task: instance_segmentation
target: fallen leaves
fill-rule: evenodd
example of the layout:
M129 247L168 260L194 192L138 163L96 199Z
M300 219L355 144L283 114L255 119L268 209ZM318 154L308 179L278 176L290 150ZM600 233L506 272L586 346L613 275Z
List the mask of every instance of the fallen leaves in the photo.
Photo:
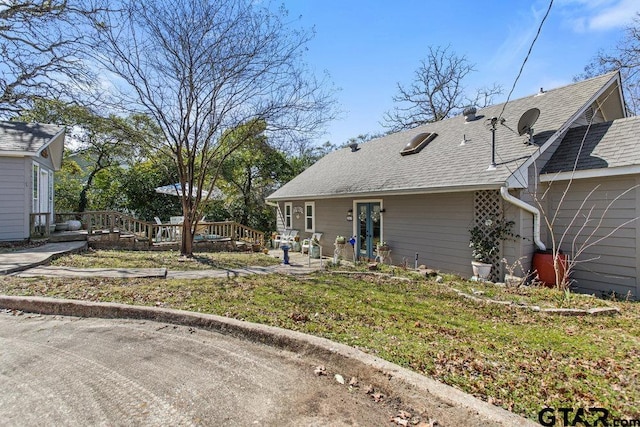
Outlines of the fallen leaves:
M297 322L305 322L309 321L309 316L303 313L294 312L289 315L289 318Z
M410 421L411 421L412 415L412 414L406 411L402 410L400 410L397 415L393 418L392 417L391 421L398 425L404 426L408 426ZM416 425L416 422L411 423Z
M323 376L327 375L326 368L322 365L315 368L314 373L317 376Z
M381 393L375 393L371 394L371 396L376 403L381 402L385 397L385 395Z

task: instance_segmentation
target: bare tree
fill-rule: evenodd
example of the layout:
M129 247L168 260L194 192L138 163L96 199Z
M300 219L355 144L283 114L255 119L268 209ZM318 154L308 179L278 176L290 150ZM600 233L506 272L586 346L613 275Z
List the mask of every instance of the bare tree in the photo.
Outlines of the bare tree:
M473 98L468 98L463 85L464 78L474 71L473 65L469 63L465 56L459 56L447 47L435 47L429 46L427 58L422 60L419 67L415 72L415 79L407 86L397 83L398 94L393 97L393 101L400 104L391 111L384 114L382 125L394 132L445 119L459 112L467 106L474 106L483 107L493 102L493 96L501 93L501 88L496 85L478 90Z
M622 78L626 104L629 114L634 115L640 112L640 12L638 12L635 17L632 24L625 29L624 37L611 52L600 50L596 56L585 68L584 73L574 78L574 81L581 80L603 74L610 71L620 70Z
M182 189L181 199L184 218L181 248L181 254L191 256L193 251L193 237L201 211L201 203L212 192L222 164L233 151L245 143L244 138L228 138L225 131L254 120L266 123L269 142L277 141L279 149L315 130L330 118L332 98L304 67L302 55L311 35L304 31L292 29L283 9L274 12L250 0L211 1L207 0L160 0L153 2L129 1L122 13L105 15L100 38L104 46L97 58L115 77L114 82L127 108L144 112L155 120L164 133L164 140L156 141L156 147L174 159Z
M87 64L82 61L84 51L90 41L91 19L97 12L106 10L98 0L10 0L2 2L0 9L0 115L8 116L30 106L34 98L57 98L63 96L71 97L83 86L92 81L93 76Z

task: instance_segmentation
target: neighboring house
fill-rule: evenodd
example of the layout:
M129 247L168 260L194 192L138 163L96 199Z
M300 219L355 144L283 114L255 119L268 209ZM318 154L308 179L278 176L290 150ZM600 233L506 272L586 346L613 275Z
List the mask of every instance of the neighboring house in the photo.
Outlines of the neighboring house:
M556 242L566 230L561 249L570 256L586 241L593 242L614 231L613 235L596 243L581 254L573 276L580 290L599 293L615 292L639 298L640 226L635 220L640 214L640 161L640 119L626 117L619 73L615 72L506 103L488 107L467 116L459 116L390 135L330 153L267 198L268 202L276 202L285 227L299 229L303 237L315 231L323 233L323 245L331 251L335 235L356 236L355 253L364 258L376 258L375 243L385 241L391 246L393 263L422 264L443 271L471 277L469 229L492 218L515 222L514 232L523 238L502 242L501 253L494 257L494 280L504 276L503 256L510 264L520 260L527 271L537 248L552 247L553 242L546 223L557 214L554 224ZM518 128L519 123L532 122L536 115L537 108L540 115L532 126L533 143ZM575 159L586 131L583 149L576 165ZM623 193L608 209L607 204ZM497 118L492 132L491 120ZM574 163L577 167L575 174L571 173ZM495 135L495 151L491 150Z
M53 193L54 171L59 170L62 162L65 132L63 127L52 125L15 122L0 122L0 241L13 241L24 240L30 237L31 225L43 227L49 222L53 224L54 207L53 202Z

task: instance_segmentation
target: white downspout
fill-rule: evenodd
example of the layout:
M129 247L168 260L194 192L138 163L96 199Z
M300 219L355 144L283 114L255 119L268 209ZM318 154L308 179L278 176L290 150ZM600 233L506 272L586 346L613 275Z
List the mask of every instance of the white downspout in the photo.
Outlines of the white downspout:
M533 238L534 242L539 249L543 251L546 250L546 247L540 238L540 213L539 209L509 194L507 185L500 188L500 193L503 199L512 204L519 207L524 210L529 212L533 214L533 221L534 219L533 228Z

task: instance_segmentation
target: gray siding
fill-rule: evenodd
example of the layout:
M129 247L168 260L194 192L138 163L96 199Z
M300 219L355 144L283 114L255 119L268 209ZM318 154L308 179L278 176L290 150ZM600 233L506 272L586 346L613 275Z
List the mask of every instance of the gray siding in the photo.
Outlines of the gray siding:
M31 203L30 182L30 175L25 175L30 169L31 161L26 162L24 158L0 157L0 241L22 240L29 237L28 211Z
M315 202L315 232L323 233L320 243L323 249L323 255L333 254L335 237L339 235L350 237L349 236L353 235L352 223L346 220L347 209L351 209L352 205L351 199L329 199L311 200L302 200L292 201L293 210L297 207L304 208L306 202ZM311 237L312 232L305 232L304 214L300 214L298 219L295 214L292 217L292 229L298 230L302 240L307 237ZM279 207L284 215L284 202L278 202ZM348 257L353 256L350 251Z
M625 295L630 292L636 299L640 295L638 283L638 237L639 229L637 220L639 213L640 190L632 187L640 183L640 178L631 177L608 178L575 180L563 201L562 194L568 182L562 181L552 183L549 198L551 212L558 212L555 229L556 240L562 239L561 249L577 261L572 278L576 281L576 285L580 291L601 294L614 292ZM575 220L573 216L585 199L588 199ZM629 219L631 223L621 227ZM589 198L588 193L595 189ZM631 188L627 194L620 195ZM562 237L565 229L567 233ZM605 238L610 233L614 234ZM619 196L618 200L611 204Z
M405 258L412 267L417 252L419 256L418 263L443 271L467 276L471 275L471 252L469 248L469 229L473 219L473 192L406 196L391 196L378 199L385 211L382 215L382 238L392 247L392 257L394 264L401 264ZM353 208L353 203L365 200L348 198L325 199L294 201L292 206L304 206L304 201L314 201L316 210L316 232L323 232L321 243L325 255L333 253L334 247L333 243L337 235L350 236L355 234L357 221L346 221L347 211ZM297 219L293 216L293 228L299 230L302 237L312 234L304 232L304 217ZM348 244L346 257L353 256Z
M384 209L383 237L391 245L394 264L400 264L405 257L412 267L415 254L419 255L418 263L445 272L471 276L471 250L469 246L469 230L473 221L473 192L389 197L384 199Z

